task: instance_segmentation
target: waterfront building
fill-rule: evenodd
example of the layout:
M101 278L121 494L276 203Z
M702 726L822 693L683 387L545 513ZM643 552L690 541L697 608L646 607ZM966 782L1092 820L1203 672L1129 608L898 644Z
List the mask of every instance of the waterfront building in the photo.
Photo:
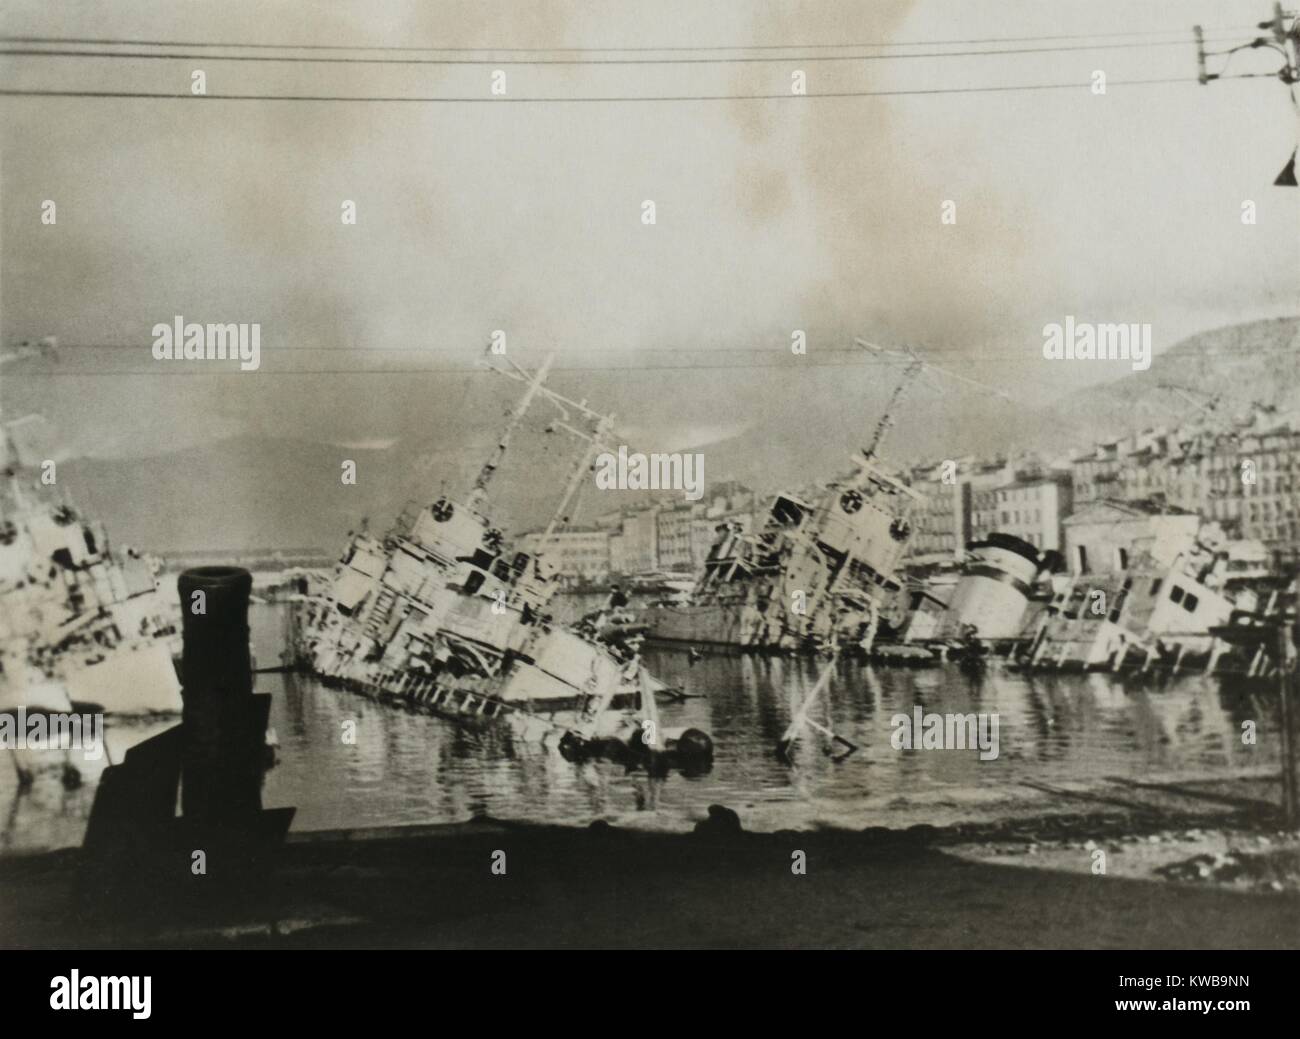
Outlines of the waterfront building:
M548 537L542 532L530 532L517 539L520 550L543 557L556 576L569 579L602 580L610 573L610 537L606 531L590 528L568 528L552 532Z
M704 510L694 503L683 502L660 509L656 519L656 540L658 568L666 571L692 574L703 561L703 556L696 556L694 532L697 520Z
M1040 551L1060 549L1062 543L1061 524L1072 508L1072 482L1070 472L1047 471L1037 476L1023 476L1008 484L996 488L994 495L996 513L995 530L1019 538Z
M1074 503L1078 506L1091 501L1116 497L1122 463L1122 440L1101 441L1091 450L1074 459L1071 465Z
M962 475L955 465L940 463L915 466L908 474L909 485L919 496L919 501L912 514L913 536L910 544L909 563L916 564L951 561L961 556L969 526L970 484L958 478Z

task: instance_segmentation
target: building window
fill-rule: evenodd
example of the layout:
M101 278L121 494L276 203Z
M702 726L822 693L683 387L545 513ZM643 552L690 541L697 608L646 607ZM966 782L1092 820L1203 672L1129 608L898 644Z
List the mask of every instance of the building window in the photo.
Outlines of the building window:
M1183 600L1184 592L1179 585L1172 585L1169 598L1171 602L1178 604Z
M1197 606L1199 601L1197 596L1189 593L1186 596L1182 607L1189 612L1194 612Z

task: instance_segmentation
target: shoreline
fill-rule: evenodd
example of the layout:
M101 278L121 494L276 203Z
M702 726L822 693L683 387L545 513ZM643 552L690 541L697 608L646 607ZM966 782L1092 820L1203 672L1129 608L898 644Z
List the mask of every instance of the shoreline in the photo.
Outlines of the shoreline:
M114 880L78 848L0 860L0 881L9 896L0 908L0 945L7 947L550 947L932 947L937 948L1300 947L1300 833L1281 833L1277 779L1245 777L1152 790L1087 809L950 825L745 832L733 811L715 805L693 833L647 833L598 822L579 828L480 819L452 825L302 832L260 855L211 848L207 875L192 876L188 848L181 844L131 859L131 874ZM1241 861L1278 860L1278 876L1294 867L1295 885L1276 887L1159 872L1217 849L1233 849ZM1092 872L1098 849L1108 855L1105 874Z
M1255 802L1280 801L1278 765L1261 765L1215 772L1188 768L1147 773L1141 779L1119 775L1048 782L1009 781L975 788L955 784L932 786L905 795L867 796L856 802L825 799L763 801L731 797L725 803L736 811L746 832L762 834L827 830L903 830L916 825L958 832L968 828L1013 827L1019 820L1077 815L1090 805L1097 809L1124 808L1141 817L1157 817L1162 813L1206 817L1218 805L1223 812ZM635 808L573 819L532 819L487 811L482 815L507 825L540 825L579 829L602 824L631 832L666 836L689 833L704 811L704 802L688 817ZM425 822L384 822L372 827L347 824L289 830L288 842L310 841L348 833L436 834L470 823L477 817L469 813L461 817ZM71 842L45 846L27 846L18 841L0 851L0 868L6 862L77 849ZM42 775L39 796L61 794L53 775ZM279 798L263 793L266 808L297 807ZM93 794L99 777L77 795ZM13 796L32 797L31 791Z

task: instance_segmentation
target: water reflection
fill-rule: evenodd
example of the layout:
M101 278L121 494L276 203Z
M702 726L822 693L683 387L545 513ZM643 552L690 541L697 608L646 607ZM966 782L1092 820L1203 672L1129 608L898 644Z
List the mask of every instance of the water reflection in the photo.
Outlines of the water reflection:
M692 664L684 653L656 650L646 655L650 669L691 697L661 706L662 725L699 727L714 736L714 766L703 775L654 777L607 762L569 763L556 752L516 739L500 728L476 733L443 721L326 688L301 675L259 675L258 690L274 694L271 721L281 743L280 762L267 776L263 797L266 806L297 805L296 830L456 821L484 812L500 817L582 824L601 818L626 825L686 829L715 801L735 807L754 828L889 824L889 812L901 806L952 804L1026 784L1050 784L1115 776L1137 778L1173 771L1213 773L1277 763L1273 700L1194 674L1161 686L1126 689L1106 675L1025 676L993 666L981 677L966 676L953 668L919 671L840 664L810 717L857 744L860 750L838 765L826 755L824 739L811 733L795 745L792 766L776 758L776 744L823 665L806 660L710 655ZM0 852L79 843L93 792L93 779L78 791L42 781L20 797L7 762L0 770ZM998 713L1000 753L996 760L980 762L977 751L897 751L890 744L891 718L919 706L929 713ZM255 640L278 637L279 618L262 618L255 626ZM1250 719L1258 725L1258 745L1241 744L1241 723ZM260 660L276 659L278 645L257 645ZM355 742L346 741L346 722L355 722Z

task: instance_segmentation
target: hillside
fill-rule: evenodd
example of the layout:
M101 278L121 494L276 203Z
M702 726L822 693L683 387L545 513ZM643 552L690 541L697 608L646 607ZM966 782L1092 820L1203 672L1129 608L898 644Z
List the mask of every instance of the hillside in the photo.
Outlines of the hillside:
M1253 401L1278 407L1282 412L1300 407L1300 317L1289 317L1218 328L1186 339L1155 358L1149 371L1131 373L1115 381L1079 391L1050 406L1030 412L1021 435L1027 443L1040 442L1058 449L1082 446L1153 426L1172 425L1194 420L1200 412L1188 399L1163 387L1176 385L1197 395L1221 395L1224 413L1248 412Z

